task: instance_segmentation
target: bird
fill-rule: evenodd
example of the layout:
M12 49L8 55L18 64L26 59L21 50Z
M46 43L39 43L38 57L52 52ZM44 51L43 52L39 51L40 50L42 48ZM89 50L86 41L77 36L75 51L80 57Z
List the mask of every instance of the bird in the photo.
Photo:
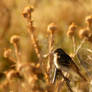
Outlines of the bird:
M80 70L76 64L74 62L70 56L61 48L56 48L58 49L54 50L53 55L54 53L53 58L54 64L57 70L61 70L67 72L70 70L72 70L78 74L84 81L88 81L87 80L81 73Z

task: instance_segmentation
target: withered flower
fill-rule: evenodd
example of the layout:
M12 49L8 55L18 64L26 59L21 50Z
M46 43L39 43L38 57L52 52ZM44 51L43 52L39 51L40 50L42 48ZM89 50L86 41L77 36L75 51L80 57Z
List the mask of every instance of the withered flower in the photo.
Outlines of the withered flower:
M11 49L5 49L4 54L5 59L6 58L10 57L10 55L12 51Z
M92 25L92 16L87 16L85 20L86 23L90 26L91 23Z
M47 31L50 33L54 33L56 31L57 27L55 23L52 23L48 25L48 27Z
M28 6L24 8L22 15L26 18L30 17L31 14L34 10L33 6Z
M13 35L10 40L10 43L14 44L19 42L20 37L17 35Z
M74 34L77 28L77 25L74 23L72 23L69 27L68 31L67 32L67 36L71 37L75 35Z
M84 28L85 29L80 29L79 33L79 37L82 38L88 38L90 31L88 29Z

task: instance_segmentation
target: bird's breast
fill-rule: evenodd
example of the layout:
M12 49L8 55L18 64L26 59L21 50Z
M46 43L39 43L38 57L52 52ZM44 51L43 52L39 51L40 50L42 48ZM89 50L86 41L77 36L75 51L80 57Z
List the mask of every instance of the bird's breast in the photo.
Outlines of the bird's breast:
M64 64L59 63L63 61L62 60L58 60L58 57L55 53L54 55L54 65L55 65L57 69L61 69L66 72L68 71L68 68L64 66L62 65Z

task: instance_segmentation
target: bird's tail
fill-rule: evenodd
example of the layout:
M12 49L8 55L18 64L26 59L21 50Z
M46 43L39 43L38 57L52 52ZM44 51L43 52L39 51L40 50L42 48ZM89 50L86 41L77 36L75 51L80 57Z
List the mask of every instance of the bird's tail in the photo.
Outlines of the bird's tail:
M73 70L85 81L87 81L87 79L83 76L85 75L82 75L77 65L72 61L73 65L72 66Z
M77 73L84 81L88 81L87 80L80 72L81 71L77 71Z

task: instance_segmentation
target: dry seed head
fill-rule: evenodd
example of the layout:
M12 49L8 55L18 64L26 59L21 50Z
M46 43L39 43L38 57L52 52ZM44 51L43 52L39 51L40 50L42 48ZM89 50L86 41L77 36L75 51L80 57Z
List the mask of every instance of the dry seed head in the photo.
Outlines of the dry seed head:
M87 29L81 29L79 32L79 37L82 38L88 38L90 31Z
M11 49L6 49L4 52L4 57L6 58L10 57L10 55L12 51Z
M71 37L74 36L74 31L68 31L67 34L67 36Z
M54 33L55 32L57 28L55 23L52 23L48 25L48 27L47 31L50 33Z
M36 85L36 81L33 76L29 76L31 77L27 78L28 80L29 85L30 84L32 89L34 89Z
M29 16L34 10L33 6L28 6L24 8L23 13L22 13L25 18L28 18Z
M19 73L14 70L13 70L6 72L7 79L11 79L10 80L13 78L18 78L19 77Z
M19 42L20 37L17 35L13 35L10 40L10 43L14 44Z
M88 40L90 42L92 42L92 33L89 33Z
M92 16L87 16L85 20L85 22L91 24L92 22Z
M69 27L68 31L67 32L67 36L71 37L74 36L75 31L77 28L77 24L76 26L73 22Z
M75 23L73 23L69 26L69 30L74 31L76 30L77 26Z
M35 74L33 75L28 78L28 82L30 83L34 82L38 79L36 75Z

